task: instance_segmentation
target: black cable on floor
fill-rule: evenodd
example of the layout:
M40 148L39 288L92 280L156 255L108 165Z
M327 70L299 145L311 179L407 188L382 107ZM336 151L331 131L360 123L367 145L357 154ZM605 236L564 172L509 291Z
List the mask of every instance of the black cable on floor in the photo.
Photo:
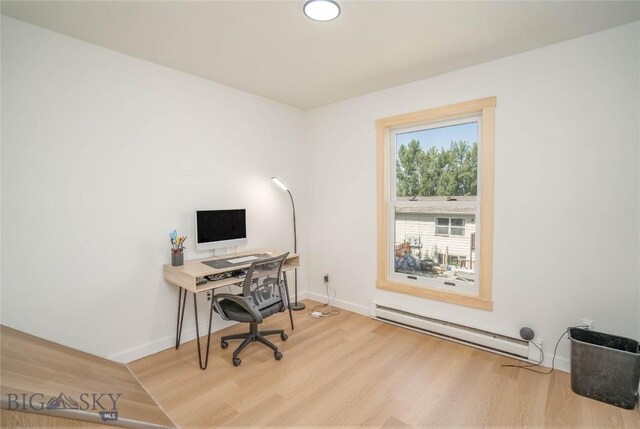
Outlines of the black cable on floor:
M506 364L500 365L503 367L509 367L523 369L533 372L541 374L549 374L554 371L555 367L555 361L558 347L563 337L569 333L569 330L574 327L568 327L562 334L558 339L554 348L554 352L552 360L552 365L549 371L537 371L530 368L537 367L541 365L544 360L544 353L540 347L532 341L530 342L540 350L541 356L539 362L532 364L522 365ZM576 328L587 328L587 326L576 326Z

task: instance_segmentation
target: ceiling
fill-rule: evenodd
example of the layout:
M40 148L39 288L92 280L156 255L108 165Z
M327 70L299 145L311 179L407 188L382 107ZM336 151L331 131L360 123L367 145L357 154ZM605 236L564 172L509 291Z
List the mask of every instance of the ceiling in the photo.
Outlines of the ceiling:
M339 1L343 12L337 20L329 22L313 22L302 14L303 1L286 1L30 1L3 1L0 8L3 14L123 53L195 75L303 109L308 109L503 57L627 23L640 19L640 2L557 2L515 2L349 1Z

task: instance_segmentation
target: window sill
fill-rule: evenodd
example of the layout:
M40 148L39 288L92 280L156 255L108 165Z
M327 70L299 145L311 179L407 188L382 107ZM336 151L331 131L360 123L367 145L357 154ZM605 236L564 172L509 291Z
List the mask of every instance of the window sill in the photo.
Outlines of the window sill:
M387 280L377 280L376 285L378 289L407 294L459 305L490 311L493 311L493 302L492 300L470 295L440 290L414 286Z

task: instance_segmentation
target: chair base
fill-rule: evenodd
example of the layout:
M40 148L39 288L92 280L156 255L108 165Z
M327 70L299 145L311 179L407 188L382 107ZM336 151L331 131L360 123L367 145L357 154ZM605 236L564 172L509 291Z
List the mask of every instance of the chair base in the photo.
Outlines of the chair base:
M225 350L228 346L228 340L243 339L243 341L236 349L233 353L232 362L234 366L240 365L241 361L238 357L239 353L247 347L251 342L258 342L263 344L270 348L274 351L274 358L279 361L283 356L275 345L265 338L265 336L279 334L282 340L286 341L288 337L283 330L276 330L258 331L258 324L254 323L250 323L250 331L247 333L228 335L221 338L221 347Z

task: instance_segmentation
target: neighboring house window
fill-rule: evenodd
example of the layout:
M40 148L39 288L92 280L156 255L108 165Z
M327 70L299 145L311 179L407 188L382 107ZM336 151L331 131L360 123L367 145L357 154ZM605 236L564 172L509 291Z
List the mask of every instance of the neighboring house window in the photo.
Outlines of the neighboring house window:
M435 230L435 235L447 236L451 235L460 236L465 236L465 219L447 218L443 218L437 217L435 223L436 223Z
M492 306L491 295L493 231L493 161L495 97L388 118L376 121L378 138L378 274L377 287L490 310Z

